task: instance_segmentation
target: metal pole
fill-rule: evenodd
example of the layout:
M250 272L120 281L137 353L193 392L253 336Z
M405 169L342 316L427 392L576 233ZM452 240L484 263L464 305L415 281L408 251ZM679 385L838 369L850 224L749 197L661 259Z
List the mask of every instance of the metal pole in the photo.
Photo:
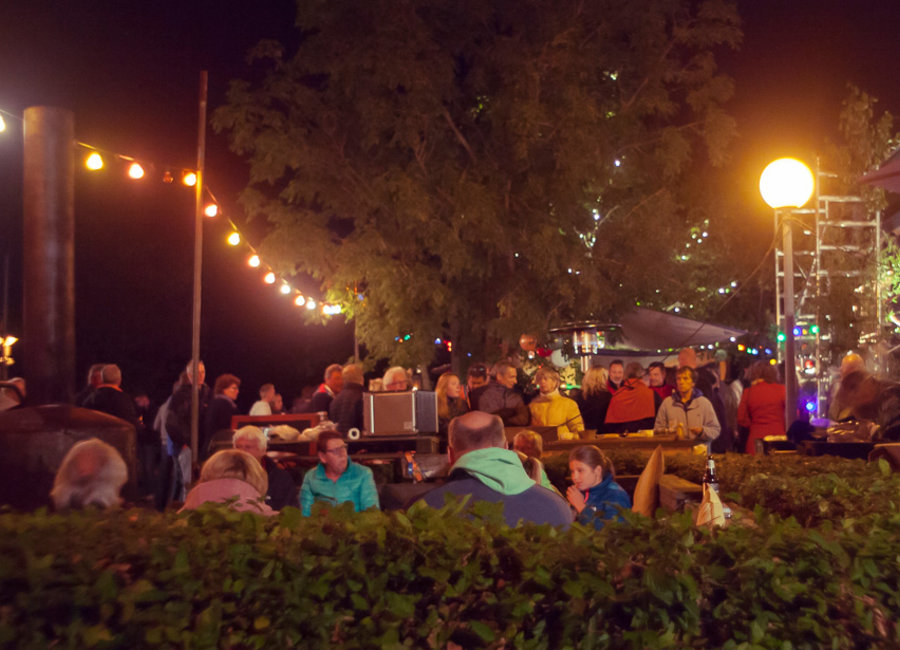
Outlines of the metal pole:
M784 302L785 352L785 380L786 394L785 417L786 428L790 427L796 416L796 406L798 389L797 385L794 337L795 312L794 307L794 289L793 282L794 278L793 263L792 238L789 207L781 210L783 234L784 274L784 289L783 294Z
M202 71L200 77L198 116L197 165L197 180L195 188L195 230L192 325L192 361L191 446L193 463L199 462L199 364L200 342L201 303L202 253L203 247L202 230L203 208L203 186L205 159L205 143L208 81L207 71Z
M23 172L24 254L23 342L25 362L27 366L29 399L33 404L71 402L74 393L75 371L74 194L74 115L70 110L48 107L30 107L24 111L24 168Z

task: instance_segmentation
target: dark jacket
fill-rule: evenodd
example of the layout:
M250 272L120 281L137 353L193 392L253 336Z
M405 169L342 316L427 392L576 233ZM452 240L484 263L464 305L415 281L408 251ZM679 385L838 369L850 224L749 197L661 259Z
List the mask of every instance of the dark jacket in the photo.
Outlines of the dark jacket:
M471 409L498 415L506 426L527 426L531 418L529 409L522 397L516 391L507 388L495 380L491 380L489 383L472 391L469 398Z
M202 424L200 432L199 451L201 458L206 458L209 444L215 434L220 431L231 429L231 417L238 414L238 408L234 401L222 394L213 397L208 406L204 415L201 420Z
M584 424L586 430L595 430L599 432L605 432L605 419L610 402L613 396L610 392L603 390L586 397L581 390L573 396L581 413Z
M522 493L515 495L505 495L487 486L464 470L456 469L451 472L447 482L426 493L421 499L431 507L440 508L445 505L445 494L451 494L459 496L471 495L471 503L478 501L485 501L493 503L502 502L504 506L504 519L508 525L515 526L521 521L566 526L572 522L572 512L567 502L556 493L536 484Z
M309 411L311 412L329 412L330 405L334 398L335 397L331 394L324 383L316 391L311 399Z
M88 397L84 403L84 408L100 411L122 419L137 427L138 420L132 397L128 394L110 385L101 385L92 393Z
M190 421L192 394L192 384L184 384L172 395L166 416L165 427L167 434L171 440L176 451L191 443L191 425ZM208 385L202 384L198 390L199 410L198 422L202 432L206 409L209 401L210 390Z
M268 479L268 488L265 501L273 510L280 510L288 505L297 506L297 488L289 473L283 469L272 459L267 456L262 456L262 464L267 473Z
M361 384L351 383L346 383L340 393L332 400L328 409L330 421L334 422L337 430L345 434L352 428L356 428L361 431L363 427L363 395L364 389Z

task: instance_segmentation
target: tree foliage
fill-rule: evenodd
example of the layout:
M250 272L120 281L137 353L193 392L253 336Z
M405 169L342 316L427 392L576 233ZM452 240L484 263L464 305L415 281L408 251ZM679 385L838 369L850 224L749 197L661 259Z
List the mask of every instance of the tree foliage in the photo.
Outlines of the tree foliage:
M297 2L301 44L293 51L271 41L256 47L257 79L232 82L227 105L215 112L214 125L228 132L234 150L250 160L250 183L241 196L249 217L265 217L272 227L261 248L285 275L310 274L357 324L358 335L371 353L401 361L429 359L435 337L452 337L455 354L490 355L495 344L575 317L610 315L648 289L648 279L635 272L634 260L650 251L660 260L674 260L673 234L687 229L685 173L700 164L721 163L735 124L721 109L733 90L731 80L717 72L714 50L739 43L740 33L734 5L722 0L650 0L641 4L619 0L441 0L425 3L402 0L320 0ZM394 337L412 334L401 346Z

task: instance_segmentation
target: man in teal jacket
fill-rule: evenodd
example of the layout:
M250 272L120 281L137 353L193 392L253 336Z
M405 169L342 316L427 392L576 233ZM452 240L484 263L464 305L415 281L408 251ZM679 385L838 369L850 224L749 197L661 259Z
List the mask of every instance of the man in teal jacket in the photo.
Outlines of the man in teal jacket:
M379 500L371 468L353 463L349 458L346 444L338 431L324 431L318 436L317 447L320 463L305 474L300 493L300 504L303 515L309 517L314 502L319 501L335 505L350 501L357 512L372 507L379 508Z

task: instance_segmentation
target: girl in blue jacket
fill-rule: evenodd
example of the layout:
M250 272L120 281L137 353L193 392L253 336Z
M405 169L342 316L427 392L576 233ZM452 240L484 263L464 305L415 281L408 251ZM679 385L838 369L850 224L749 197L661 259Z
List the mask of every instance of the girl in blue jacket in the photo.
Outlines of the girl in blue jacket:
M612 463L598 447L590 445L574 448L569 454L569 466L573 483L567 490L567 499L576 512L576 521L586 525L592 525L598 530L602 529L606 522L612 520L623 521L619 508L630 510L632 503L626 491L615 482Z

